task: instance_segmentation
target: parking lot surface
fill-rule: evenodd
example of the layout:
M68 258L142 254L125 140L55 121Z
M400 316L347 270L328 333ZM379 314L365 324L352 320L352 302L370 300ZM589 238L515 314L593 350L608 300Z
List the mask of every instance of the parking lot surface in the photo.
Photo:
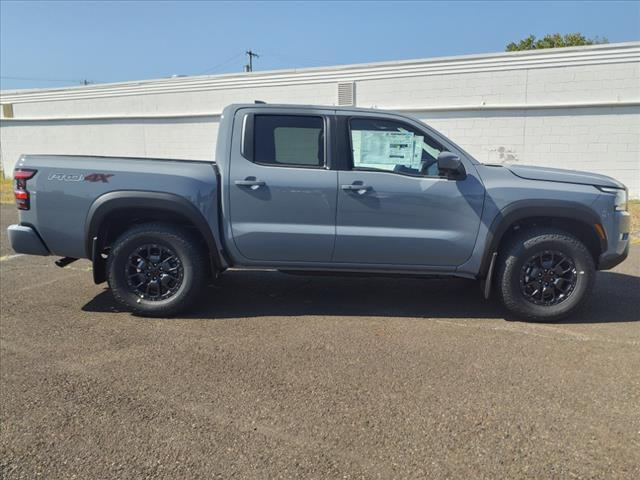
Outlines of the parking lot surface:
M483 301L478 285L469 281L374 278L296 277L273 272L229 272L207 291L192 313L175 319L143 319L118 310L105 285L93 285L89 262L80 261L60 270L51 257L11 256L4 229L17 218L13 206L1 206L0 276L1 478L297 478L640 478L640 247L633 247L629 260L612 271L599 273L593 297L581 314L560 324L531 324L506 320L497 303Z

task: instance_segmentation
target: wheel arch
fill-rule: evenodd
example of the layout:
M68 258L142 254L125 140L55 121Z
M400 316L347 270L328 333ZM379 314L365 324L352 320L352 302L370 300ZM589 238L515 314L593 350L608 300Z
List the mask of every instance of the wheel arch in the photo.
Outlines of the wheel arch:
M145 221L162 221L167 223L180 224L192 229L203 242L207 250L212 271L219 271L224 269L219 240L214 235L214 231L200 211L186 198L171 193L127 190L106 193L95 200L89 209L85 224L85 248L86 256L93 261L93 274L95 283L100 283L106 280L106 263L101 253L117 236L136 222Z
M593 256L597 265L599 253L606 251L607 247L607 240L599 235L596 225L601 225L599 217L595 211L586 205L573 202L550 200L525 200L510 204L499 212L491 223L480 269L480 277L487 276L493 253L499 252L500 247L512 234L520 229L530 226L551 226L571 233L585 244Z

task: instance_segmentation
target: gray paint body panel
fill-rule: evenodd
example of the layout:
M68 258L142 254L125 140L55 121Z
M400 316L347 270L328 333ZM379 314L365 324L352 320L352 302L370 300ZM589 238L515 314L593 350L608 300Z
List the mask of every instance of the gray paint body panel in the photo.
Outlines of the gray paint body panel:
M449 266L452 270L470 256L476 241L485 190L475 175L468 175L465 180L455 181L433 178L417 178L390 173L361 172L339 172L339 185L361 183L371 188L365 192L339 190L336 236L334 261L397 265Z
M226 194L229 203L228 220L231 235L226 240L239 264L253 264L267 262L331 262L335 241L335 226L337 171L326 168L300 168L257 164L243 157L241 149L243 118L246 114L257 113L265 114L292 113L288 109L266 107L242 109L235 114L229 166L224 168L227 189ZM306 115L327 117L333 114L333 110L309 109L302 112ZM265 185L253 187L237 185L236 181L255 180L263 181ZM325 156L329 162L330 150L326 146L331 140L327 121L325 125Z
M46 256L50 254L46 247L33 228L25 225L10 225L7 230L9 243L16 253L42 256Z
M594 185L615 188L626 188L623 184L612 178L604 175L592 173L561 169L546 167L542 167L519 165L510 165L506 167L519 177L526 179L539 180L557 182L572 183L586 185Z
M473 159L455 145L416 120L384 112L347 112L337 112L345 116L356 115L360 118L372 117L401 122L434 137L450 151L457 154L463 162L467 174L465 179L455 180L438 177L415 177L393 172L369 171L339 171L338 185L362 184L371 188L366 191L354 191L338 189L335 261L375 265L404 266L410 265L452 271L470 256L476 241L482 210L485 190L477 174Z
M20 221L34 226L52 254L77 258L89 258L89 253L86 249L85 228L89 211L93 203L104 194L116 191L142 191L171 192L187 199L202 213L213 232L217 232L218 209L216 176L211 163L200 162L164 161L109 157L49 156L35 156L21 157L17 167L36 168L39 172L27 183L31 198L31 210L20 212ZM81 180L94 173L111 175L106 182ZM59 174L67 175L64 179L57 179Z
M498 166L479 165L477 170L484 183L486 190L484 208L481 219L477 242L469 259L458 267L456 271L477 274L480 270L484 256L488 251L492 228L496 226L496 219L511 206L519 202L525 207L543 205L550 201L555 201L559 204L579 204L592 211L596 217L596 211L592 206L601 193L598 189L590 185L533 180L529 180L518 177L507 168ZM551 206L546 213L553 215L557 213ZM609 207L613 213L613 204L609 203Z

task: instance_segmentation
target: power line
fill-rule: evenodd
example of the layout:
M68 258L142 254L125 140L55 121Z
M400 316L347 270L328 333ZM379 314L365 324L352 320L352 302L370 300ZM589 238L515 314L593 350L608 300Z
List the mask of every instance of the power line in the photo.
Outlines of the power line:
M81 80L75 79L56 79L42 78L22 77L4 76L0 76L0 79L12 80L31 81L38 81L61 82L76 82L80 84Z
M270 51L264 52L263 50L262 55L264 57L274 57L294 62L294 67L296 63L300 63L300 57ZM331 65L335 64L335 59L333 60L319 58L315 58L311 63L318 65L326 64L327 65Z
M220 68L228 64L241 56L246 54L248 57L248 64L244 65L244 69L247 73L253 71L253 58L259 58L259 55L251 50L237 53L220 63L205 69L195 74L196 75L201 75L207 73L213 73ZM41 81L50 82L73 83L78 83L82 85L88 85L98 82L85 79L77 79L45 78L30 77L8 76L0 76L0 79L5 80L28 81Z
M195 74L196 75L201 75L205 73L213 73L213 72L221 67L226 65L237 58L245 54L245 52L239 52L226 60L218 64L211 67L209 67L202 71Z
M24 77L4 76L0 76L0 79L4 80L25 81L48 82L72 83L76 84L87 85L97 83L97 82L85 78L80 80L78 79L54 79L46 78Z

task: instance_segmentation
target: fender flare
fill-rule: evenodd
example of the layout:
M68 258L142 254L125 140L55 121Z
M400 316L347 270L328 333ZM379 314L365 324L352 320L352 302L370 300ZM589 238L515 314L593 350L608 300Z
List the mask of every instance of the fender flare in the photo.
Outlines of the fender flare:
M503 208L494 218L488 231L480 269L480 276L485 276L488 271L493 253L495 253L504 235L514 223L528 218L541 217L560 219L576 220L594 228L594 232L600 241L601 252L607 251L607 240L599 237L593 225L602 223L600 218L594 210L583 204L560 200L538 199L516 201Z
M95 200L88 211L85 223L85 253L87 258L92 259L96 264L99 254L99 239L96 239L100 228L108 215L116 210L131 208L157 210L174 213L184 217L192 223L204 239L208 248L212 266L218 270L224 269L221 258L221 247L214 235L214 231L200 211L188 199L172 193L130 190L123 190L106 193ZM99 269L94 269L94 278Z

